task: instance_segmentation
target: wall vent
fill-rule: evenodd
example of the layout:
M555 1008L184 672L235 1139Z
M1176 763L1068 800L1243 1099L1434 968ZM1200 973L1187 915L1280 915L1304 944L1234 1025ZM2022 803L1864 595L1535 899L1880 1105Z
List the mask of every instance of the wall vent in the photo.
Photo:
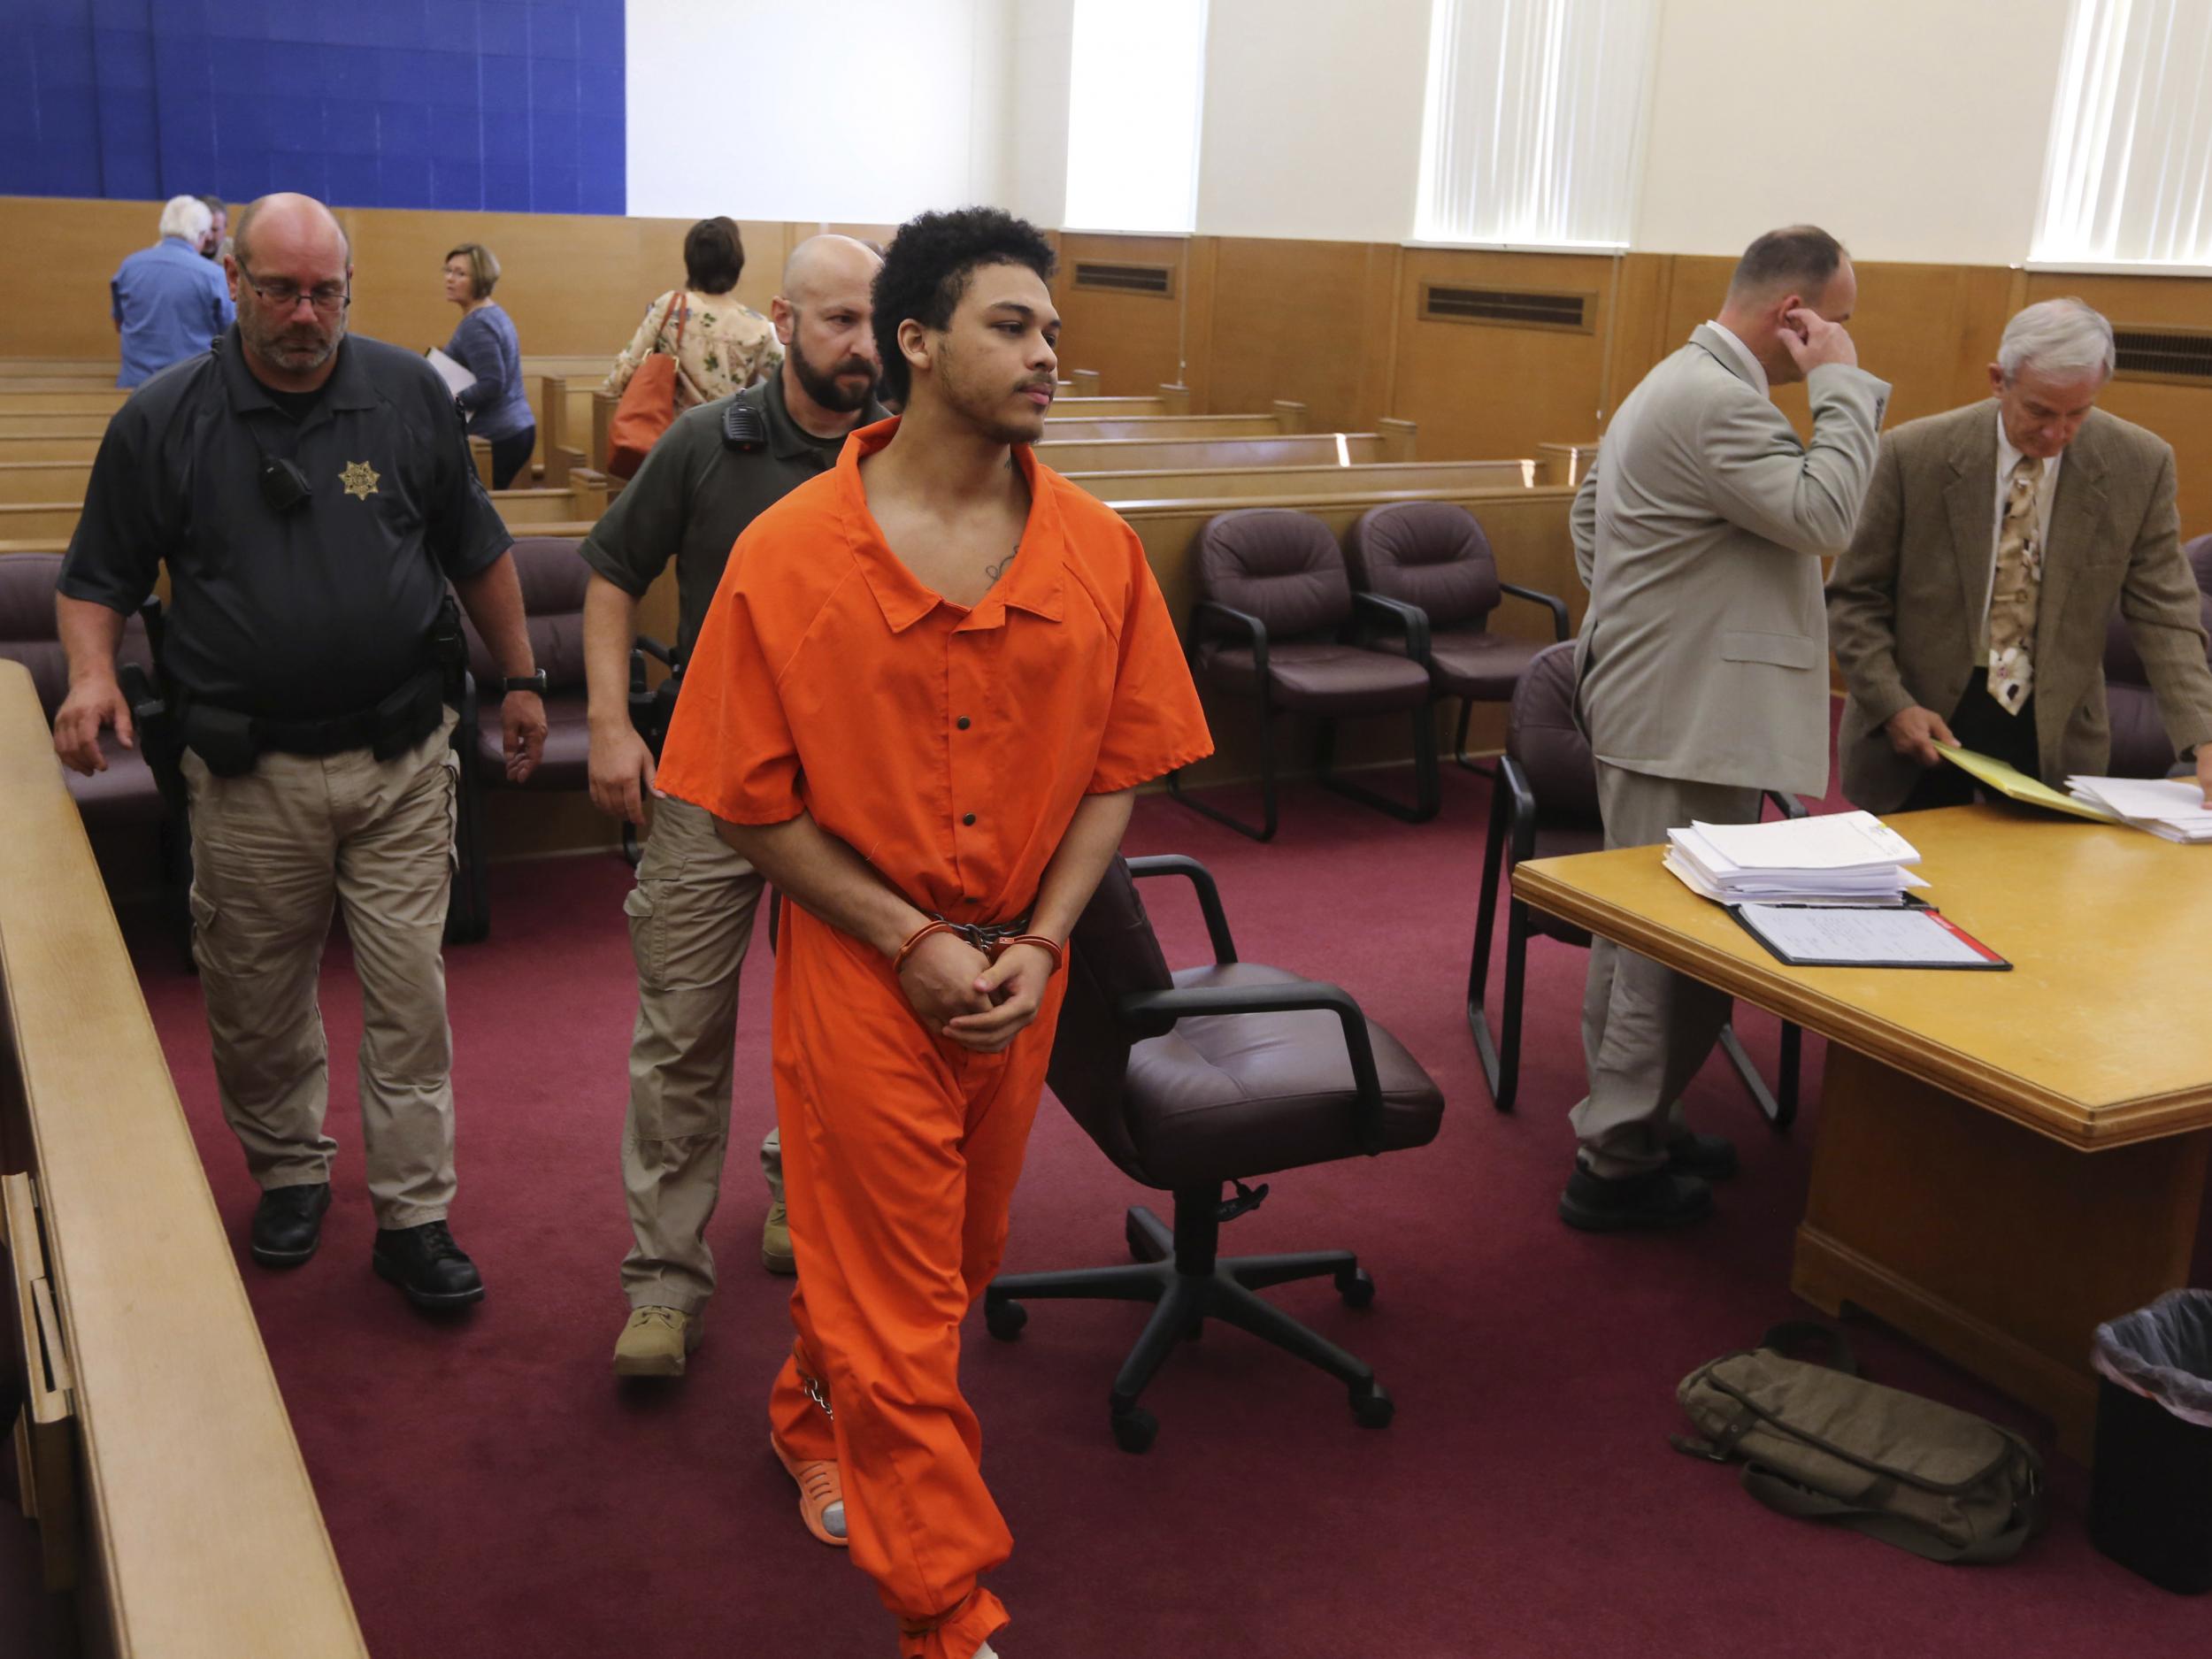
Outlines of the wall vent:
M2212 384L2212 330L2162 326L2116 326L2115 331L2116 352L2116 379L2202 385Z
M1590 314L1594 294L1462 287L1424 283L1421 290L1420 319L1584 333L1591 332Z
M1119 292L1171 298L1173 293L1173 266L1089 261L1078 261L1074 267L1074 286L1079 288Z

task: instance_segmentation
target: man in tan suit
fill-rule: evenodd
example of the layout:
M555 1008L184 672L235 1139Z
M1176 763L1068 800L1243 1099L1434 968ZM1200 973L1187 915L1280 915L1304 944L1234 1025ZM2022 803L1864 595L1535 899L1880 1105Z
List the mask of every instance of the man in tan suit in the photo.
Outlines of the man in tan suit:
M1826 635L1818 560L1848 545L1873 465L1888 386L1856 366L1855 349L1842 326L1855 306L1855 274L1842 248L1823 230L1798 226L1759 237L1740 261L1721 313L1648 375L1620 406L1573 506L1577 562L1592 597L1578 647L1579 712L1594 749L1607 847L1653 844L1689 822L1755 822L1764 788L1824 795L1828 775ZM1721 1137L1690 1134L1679 1121L1679 1094L1707 1057L1730 1010L1726 995L1601 941L1594 945L1583 1019L1590 1093L1571 1117L1582 1146L1560 1210L1568 1225L1596 1232L1679 1225L1710 1210L1709 1176L1733 1172L1735 1150ZM1807 381L1815 432L1803 444L1768 395L1771 383Z
M2011 319L1989 373L1994 400L1908 423L1886 436L1855 541L1834 571L1827 598L1836 653L1849 686L1839 742L1844 791L1855 803L1876 812L1960 804L1974 798L1974 780L1939 760L1938 742L1993 755L2055 786L2070 773L2102 773L2110 751L2101 657L2115 602L2127 619L2169 735L2212 802L2212 682L2196 585L2179 548L2174 452L2161 438L2092 407L2114 370L2114 338L2108 320L2078 299L2031 305Z

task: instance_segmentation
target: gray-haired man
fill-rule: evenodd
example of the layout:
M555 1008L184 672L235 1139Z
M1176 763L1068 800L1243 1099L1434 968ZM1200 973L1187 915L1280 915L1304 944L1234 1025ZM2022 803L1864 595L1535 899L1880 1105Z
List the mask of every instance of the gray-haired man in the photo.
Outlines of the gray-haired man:
M2212 682L2195 580L2180 551L2174 453L2162 438L2093 407L2114 370L2112 327L2081 300L2058 298L2025 308L2009 322L1989 372L1993 400L1905 424L1885 436L1856 534L1827 589L1834 649L1849 687L1839 741L1844 791L1855 803L1877 812L1962 804L1974 798L1974 780L1939 761L1936 743L1955 743L1994 756L2047 782L2106 770L2110 748L2102 665L2108 618L2117 603L2147 673L2167 733L2212 802Z

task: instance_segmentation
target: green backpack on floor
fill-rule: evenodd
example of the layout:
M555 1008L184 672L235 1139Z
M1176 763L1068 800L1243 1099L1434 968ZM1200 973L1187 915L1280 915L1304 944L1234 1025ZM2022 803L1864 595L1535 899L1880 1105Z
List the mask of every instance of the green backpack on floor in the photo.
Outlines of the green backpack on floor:
M1713 1462L1743 1463L1741 1485L1757 1501L1781 1513L1847 1527L1939 1563L1992 1563L2009 1560L2044 1525L2044 1468L2039 1454L2017 1436L1968 1412L1860 1379L1852 1350L1840 1334L1812 1322L1793 1322L1773 1327L1756 1348L1731 1352L1699 1368L1683 1380L1677 1395L1698 1434L1669 1437L1676 1449ZM1802 1338L1824 1340L1832 1362L1825 1366L1789 1357L1783 1349Z

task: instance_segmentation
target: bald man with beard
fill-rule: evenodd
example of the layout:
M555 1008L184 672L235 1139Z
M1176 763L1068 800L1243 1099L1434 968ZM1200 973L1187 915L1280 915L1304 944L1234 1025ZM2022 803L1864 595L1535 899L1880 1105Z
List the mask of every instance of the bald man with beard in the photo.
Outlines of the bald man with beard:
M825 234L804 242L790 256L771 316L786 353L780 371L760 384L680 415L581 548L593 573L585 604L591 795L603 811L649 830L634 891L625 900L640 981L620 1161L634 1240L619 1275L631 1310L615 1348L614 1368L619 1377L681 1377L717 1280L704 1231L717 1204L732 1110L734 1033L739 980L764 881L749 864L726 847L701 808L657 794L655 749L631 722L627 674L639 602L673 558L679 593L678 668L688 658L736 538L769 505L833 465L849 432L886 415L874 396L879 371L869 290L881 259L854 239ZM763 1228L762 1263L772 1272L794 1271L782 1194L780 1144L772 1127L760 1151L772 1202Z

